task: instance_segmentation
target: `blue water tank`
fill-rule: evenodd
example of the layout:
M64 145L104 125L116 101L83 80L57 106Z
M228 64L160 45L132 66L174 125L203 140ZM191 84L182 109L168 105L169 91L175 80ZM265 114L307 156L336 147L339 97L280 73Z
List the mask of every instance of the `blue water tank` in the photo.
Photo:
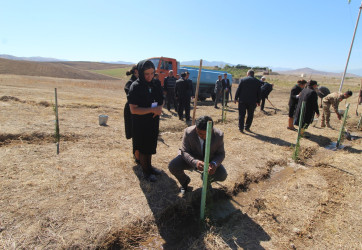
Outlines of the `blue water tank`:
M206 98L213 97L214 99L214 90L215 84L218 79L219 74L220 75L224 78L224 74L227 73L227 77L229 80L231 85L232 83L232 75L228 73L225 71L211 70L207 69L201 69L200 83L199 90L199 96L200 100L205 100ZM193 82L194 89L196 89L199 68L187 67L180 67L178 70L178 74L180 74L186 71L190 72L189 80L190 78Z
M200 81L200 85L203 84L215 85L215 83L218 79L218 75L222 75L222 78L224 78L224 74L227 73L227 77L229 80L231 84L232 82L232 76L231 74L226 72L227 71L220 71L216 70L202 69L201 72ZM181 76L181 73L187 71L191 74L189 78L195 83L197 83L198 74L199 70L198 68L188 67L180 67L178 72Z

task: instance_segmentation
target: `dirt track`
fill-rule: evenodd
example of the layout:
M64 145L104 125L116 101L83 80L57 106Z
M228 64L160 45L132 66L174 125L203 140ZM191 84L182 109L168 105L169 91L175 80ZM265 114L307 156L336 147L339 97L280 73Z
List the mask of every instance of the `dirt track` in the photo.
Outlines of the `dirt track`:
M131 155L131 143L124 138L123 109L125 98L121 81L98 82L49 78L12 76L0 76L0 97L7 96L0 101L0 155L2 162L0 172L0 247L5 248L90 248L115 246L122 247L181 248L210 249L263 248L272 249L297 248L361 248L361 170L361 132L353 128L357 123L357 117L352 113L347 126L359 139L344 142L345 149L334 152L323 148L338 137L336 118L332 115L334 130L311 126L308 130L312 137L302 140L301 160L298 164L291 162L292 148L296 139L296 133L285 129L287 118L287 103L290 86L277 86L269 98L278 109L277 113L267 104L266 113L256 111L252 132L243 135L238 132L236 105L230 104L226 125L220 122L221 110L215 111L211 102L199 103L198 115L211 114L217 125L225 134L226 159L224 163L229 175L224 183L216 184L215 204L222 204L222 210L227 208L231 213L222 213L220 218L211 219L208 230L200 234L197 225L198 202L201 183L199 174L195 172L190 173L194 192L184 199L178 196L178 184L167 168L167 164L177 153L186 124L178 120L176 115L166 110L161 118L161 131L158 146L158 152L153 159L154 164L165 172L156 184L143 182L139 167L134 164ZM58 88L60 127L62 138L60 155L56 156L56 148L50 139L54 133L54 115L52 106L42 105L54 103L54 87ZM98 125L98 114L109 114L108 127L102 127ZM356 97L351 97L352 108L356 106Z

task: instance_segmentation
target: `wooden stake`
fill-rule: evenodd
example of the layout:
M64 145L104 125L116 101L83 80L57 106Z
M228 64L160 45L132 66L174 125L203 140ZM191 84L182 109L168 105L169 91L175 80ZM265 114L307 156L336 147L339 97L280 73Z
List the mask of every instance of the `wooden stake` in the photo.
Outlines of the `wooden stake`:
M352 40L350 47L350 48L347 60L344 71L342 77L341 83L340 85L339 92L342 92L342 88L343 86L344 80L346 73L350 57L353 46L354 41L356 33L357 30L360 17L362 8L362 0L361 2L361 6L359 7L359 11L356 23Z
M205 212L206 198L208 186L208 172L209 162L210 148L211 140L212 122L210 121L209 120L207 124L206 139L204 143L206 143L205 148L204 166L203 175L203 184L201 202L200 215L200 219L203 221L205 218Z
M225 112L225 90L223 90L223 96L222 111L222 121L224 124L225 120L225 116L224 118Z
M193 112L192 125L195 125L196 113L197 105L199 90L200 80L202 65L202 59L200 59L200 64L199 69L197 82L196 89L195 97L194 102Z
M294 152L292 158L295 160L299 159L298 158L299 151L300 145L301 130L303 129L302 126L304 118L305 106L306 102L304 100L302 103L301 110L299 118L299 125L297 139Z
M361 113L359 121L357 125L357 129L359 129L362 122L362 113Z
M362 83L362 78L361 80L360 89L358 95L357 103L356 112L356 116L358 116L358 108L359 104L361 101L362 95L361 97Z
M56 118L55 123L55 135L57 150L57 154L59 154L59 145L60 139L59 126L58 109L57 92L57 88L55 88L55 120Z
M342 134L345 132L344 129L346 121L349 108L350 104L348 103L347 107L344 113L343 120L340 131L338 139L336 145L337 150L339 146L342 138Z

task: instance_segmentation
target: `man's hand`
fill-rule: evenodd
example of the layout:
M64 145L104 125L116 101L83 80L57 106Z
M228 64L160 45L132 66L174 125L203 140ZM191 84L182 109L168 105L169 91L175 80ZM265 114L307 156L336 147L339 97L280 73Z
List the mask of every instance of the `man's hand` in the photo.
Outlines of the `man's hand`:
M341 120L341 116L338 112L337 115L337 116L339 120Z
M217 168L216 163L215 165L212 161L209 165L208 171L209 175L213 175L216 171Z
M199 171L203 171L204 169L204 162L202 161L198 161L196 164L196 166Z
M153 108L153 114L154 112L153 118L157 117L155 116L159 116L163 113L162 112L163 105L158 106Z

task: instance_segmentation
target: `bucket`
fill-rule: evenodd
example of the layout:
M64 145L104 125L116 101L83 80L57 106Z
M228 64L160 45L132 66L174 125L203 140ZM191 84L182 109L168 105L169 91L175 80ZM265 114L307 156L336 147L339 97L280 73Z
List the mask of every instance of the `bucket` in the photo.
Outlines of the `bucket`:
M342 117L344 114L345 110L338 110L338 112Z
M99 125L104 126L106 126L107 125L108 115L99 115Z

